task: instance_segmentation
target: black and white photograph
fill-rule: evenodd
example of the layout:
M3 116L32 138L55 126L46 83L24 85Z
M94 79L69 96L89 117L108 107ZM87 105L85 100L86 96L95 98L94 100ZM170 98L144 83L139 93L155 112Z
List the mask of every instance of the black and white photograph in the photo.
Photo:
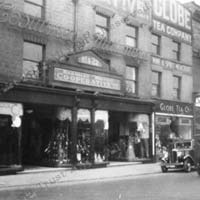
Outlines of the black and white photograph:
M200 200L200 0L0 0L0 200Z

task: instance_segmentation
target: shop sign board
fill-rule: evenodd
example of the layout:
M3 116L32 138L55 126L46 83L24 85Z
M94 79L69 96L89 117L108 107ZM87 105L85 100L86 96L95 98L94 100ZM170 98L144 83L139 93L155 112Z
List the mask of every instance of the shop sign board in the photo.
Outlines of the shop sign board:
M21 104L16 103L0 102L0 114L6 115L17 116L22 116L23 114L23 109Z
M169 60L158 57L152 56L152 64L160 66L164 68L165 69L173 71L178 71L187 73L191 74L192 72L192 67L178 63L173 62Z
M184 42L191 44L192 40L192 35L191 37L192 29L192 17L191 12L187 9L181 4L175 0L153 0L153 29L169 37L174 37L178 39L180 39Z
M121 80L114 78L107 77L98 75L91 74L83 72L76 71L72 70L55 67L54 70L54 81L58 81L67 83L78 84L80 85L94 87L119 91L121 90Z
M158 101L155 106L155 112L162 113L172 114L177 115L193 115L193 105L189 103L176 102L172 101L162 100L163 101Z

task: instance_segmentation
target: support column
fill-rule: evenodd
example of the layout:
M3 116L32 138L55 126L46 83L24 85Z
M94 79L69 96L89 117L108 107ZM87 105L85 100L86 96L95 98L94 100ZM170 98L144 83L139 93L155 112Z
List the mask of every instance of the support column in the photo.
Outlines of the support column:
M78 106L80 101L81 100L76 97L75 98L74 103L72 110L72 124L71 128L72 138L71 136L72 140L71 153L72 153L71 157L72 161L72 164L75 165L77 164L77 146L76 148L77 144L77 118Z
M94 104L91 110L91 137L90 152L90 160L93 165L95 161L95 159L94 155L95 153L95 148L94 150L95 146L95 110L96 110L94 106Z

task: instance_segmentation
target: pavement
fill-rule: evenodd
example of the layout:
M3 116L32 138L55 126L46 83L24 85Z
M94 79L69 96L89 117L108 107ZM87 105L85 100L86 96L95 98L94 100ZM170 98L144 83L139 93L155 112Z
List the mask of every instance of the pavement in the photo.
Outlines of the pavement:
M71 168L48 168L28 169L22 172L18 173L14 175L8 175L0 176L0 191L5 190L11 190L29 188L35 188L50 187L56 184L66 183L69 184L77 184L86 182L91 181L99 181L103 180L129 177L152 174L161 173L160 167L159 163L150 163L146 164L138 163L119 163L115 162L117 163L112 163L107 166L108 167L102 168L75 170Z

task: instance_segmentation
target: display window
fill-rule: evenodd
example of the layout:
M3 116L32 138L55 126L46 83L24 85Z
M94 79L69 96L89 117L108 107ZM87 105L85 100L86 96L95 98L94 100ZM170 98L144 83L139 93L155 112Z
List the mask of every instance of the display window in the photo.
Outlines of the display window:
M21 120L19 116L16 122L16 119L9 115L0 115L0 166L4 166L20 164L19 161L19 154L18 156L19 150L19 140L20 129Z
M108 159L108 130L109 126L108 117L108 111L97 110L96 112L95 110L95 148L94 146L95 152L95 162L100 162L107 161Z
M183 140L192 139L192 118L183 117L171 116L163 116L157 115L155 118L155 141L156 153L158 157L161 156L162 156L163 151L165 151L168 147L170 143L170 141L174 139L176 140L181 139Z
M56 114L53 125L53 131L47 147L45 150L46 156L46 160L49 164L52 163L57 163L58 165L62 165L69 164L71 159L70 160L71 140L71 126L72 114L70 109L63 107L60 107L56 108Z
M86 109L80 109L78 110L77 119L77 159L78 163L86 163L90 162L90 157L91 139L91 118L90 111Z

